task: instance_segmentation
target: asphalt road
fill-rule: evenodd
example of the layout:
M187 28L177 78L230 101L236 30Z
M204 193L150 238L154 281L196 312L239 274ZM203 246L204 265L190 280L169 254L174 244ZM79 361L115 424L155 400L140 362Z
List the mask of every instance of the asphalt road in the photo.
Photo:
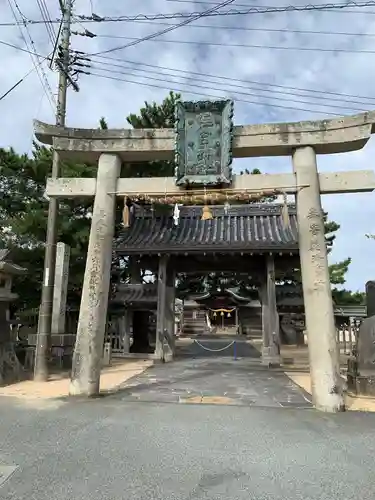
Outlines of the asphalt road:
M321 414L309 409L290 409L271 407L243 406L192 405L168 403L127 402L121 393L97 400L31 404L25 405L3 397L0 404L0 479L13 470L8 467L17 466L16 470L0 487L0 498L5 500L67 500L132 499L195 500L203 499L310 500L371 500L375 499L375 415L355 413L332 415Z

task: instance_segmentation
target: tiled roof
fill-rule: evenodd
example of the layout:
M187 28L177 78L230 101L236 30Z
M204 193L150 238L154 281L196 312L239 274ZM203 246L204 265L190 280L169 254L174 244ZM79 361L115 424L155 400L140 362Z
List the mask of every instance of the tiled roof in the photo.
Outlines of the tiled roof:
M119 303L126 305L135 305L137 306L151 304L157 302L157 285L153 284L120 284L117 288L112 302Z
M180 207L180 218L177 227L174 223L171 208L167 213L159 214L151 209L139 207L135 211L130 227L123 230L119 238L116 251L122 254L156 254L165 252L177 254L211 252L226 253L239 252L260 253L264 251L279 251L298 252L298 241L296 212L294 204L289 206L290 227L284 227L281 214L282 206L274 204L246 204L248 205L216 206L210 207L214 218L210 220L201 220L202 210L201 206Z

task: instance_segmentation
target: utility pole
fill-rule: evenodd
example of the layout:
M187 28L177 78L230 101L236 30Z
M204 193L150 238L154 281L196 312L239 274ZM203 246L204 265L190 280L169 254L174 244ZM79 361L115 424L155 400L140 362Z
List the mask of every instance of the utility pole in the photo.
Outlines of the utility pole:
M42 287L41 302L39 312L38 330L34 372L34 379L45 382L48 378L48 370L47 359L51 336L51 326L53 299L56 255L58 203L57 199L52 197L49 202L45 254L43 282ZM62 13L61 45L60 50L61 58L58 62L59 73L58 92L56 114L56 126L65 127L67 90L69 82L73 83L69 76L71 25L72 8L74 0L65 0L65 2L60 2ZM57 178L59 175L59 158L58 154L54 149L53 153L52 172L52 178Z

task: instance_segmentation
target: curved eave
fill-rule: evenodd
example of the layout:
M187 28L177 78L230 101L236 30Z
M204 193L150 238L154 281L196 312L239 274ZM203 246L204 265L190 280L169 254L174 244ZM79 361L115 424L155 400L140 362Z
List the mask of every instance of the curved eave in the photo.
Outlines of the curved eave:
M198 302L204 300L206 300L210 298L212 294L209 292L205 292L207 293L199 294L192 294L188 296L188 300L190 300Z
M239 126L234 127L233 157L283 156L290 155L296 147L307 146L313 146L317 154L329 154L353 151L363 148L372 133L375 120L375 110L364 113L324 120ZM173 129L111 129L107 130L91 129L61 128L35 120L34 125L35 136L42 143L52 145L61 152L63 157L81 157L87 160L97 160L101 153L115 153L127 160L141 161L149 159L173 159L175 146L175 134Z
M271 248L268 246L256 248L251 251L246 251L242 246L238 249L234 248L227 249L218 247L206 247L200 250L198 246L187 247L183 249L175 249L169 246L159 247L157 249L131 248L124 247L115 249L116 254L120 256L136 255L153 257L165 254L182 257L183 256L196 255L200 256L204 255L227 256L242 255L240 256L267 255L282 255L295 256L299 255L299 250L298 246L285 248L280 245Z
M235 293L233 290L226 288L222 292L217 294L208 292L201 294L193 294L189 295L189 299L192 300L199 302L200 301L206 301L210 299L210 297L213 301L218 296L216 295L223 296L226 294L238 301L245 304L250 302L253 300L249 297L244 297Z
M234 291L230 289L226 289L226 292L238 301L244 303L248 303L252 301L252 298L250 297L245 297L238 294Z
M11 275L23 275L27 273L27 269L12 263L6 262L0 262L0 272Z

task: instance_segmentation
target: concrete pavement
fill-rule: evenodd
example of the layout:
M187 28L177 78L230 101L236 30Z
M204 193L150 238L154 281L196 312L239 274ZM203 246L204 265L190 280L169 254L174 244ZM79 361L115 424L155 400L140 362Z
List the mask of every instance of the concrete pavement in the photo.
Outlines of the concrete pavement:
M102 499L151 500L248 499L261 500L331 500L335 498L342 500L372 500L375 496L373 473L375 465L375 418L374 414L354 413L328 415L309 410L232 406L131 403L123 401L120 393L96 400L69 402L40 401L32 407L24 406L25 401L8 398L0 399L0 465L9 467L18 466L14 473L0 488L0 498L5 500L97 500Z
M244 345L237 351L238 359L234 362L232 351L220 358L192 344L180 352L181 358L174 363L154 366L123 383L121 389L97 399L0 397L0 499L9 500L134 500L225 500L330 500L338 498L342 500L371 500L375 497L374 471L375 467L375 415L370 413L321 414L308 407L305 393L281 371L270 371L261 367L258 354L253 347ZM216 348L215 343L204 342L205 347ZM211 404L173 404L182 402Z

